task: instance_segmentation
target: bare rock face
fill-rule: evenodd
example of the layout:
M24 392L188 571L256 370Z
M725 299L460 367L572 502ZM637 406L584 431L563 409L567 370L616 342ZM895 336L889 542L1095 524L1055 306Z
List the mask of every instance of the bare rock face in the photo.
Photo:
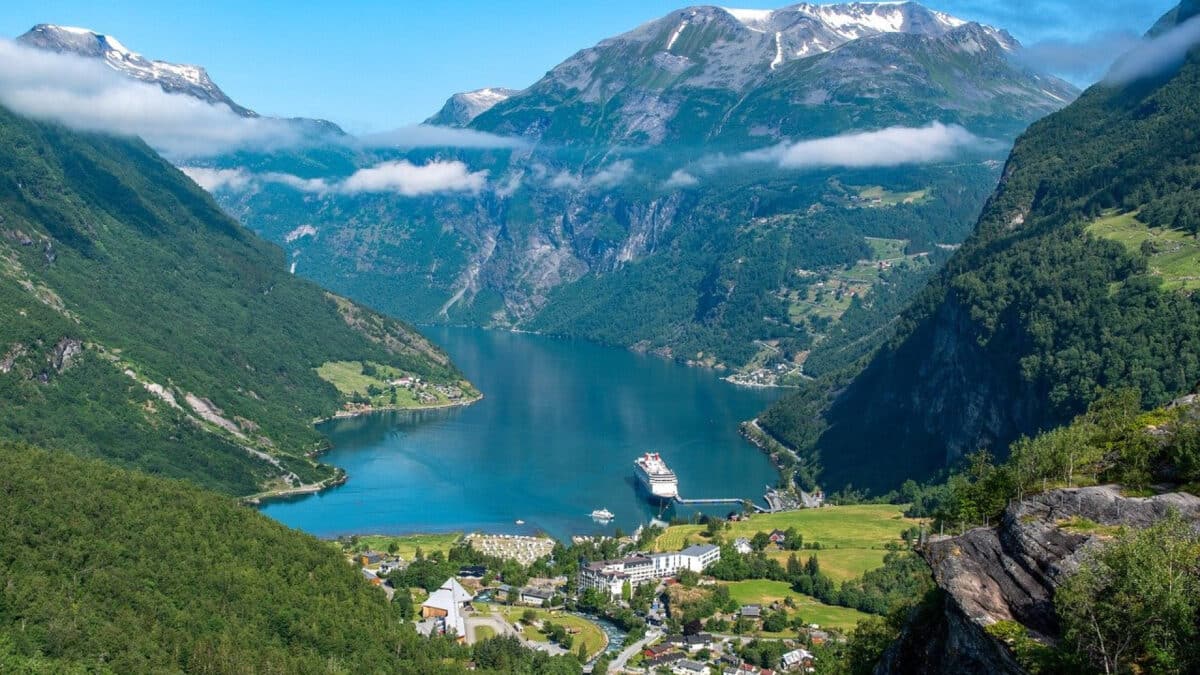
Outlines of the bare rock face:
M1123 498L1115 485L1049 491L1009 505L998 528L977 528L957 537L945 538L929 543L921 550L943 595L940 612L908 627L898 643L887 652L875 673L1023 673L1004 645L987 634L983 628L1002 621L1014 621L1024 626L1034 638L1054 641L1061 632L1053 604L1054 590L1062 580L1076 569L1085 550L1102 542L1102 536L1062 527L1077 518L1108 526L1148 527L1174 510L1200 527L1200 498L1188 494L1172 493L1146 498Z

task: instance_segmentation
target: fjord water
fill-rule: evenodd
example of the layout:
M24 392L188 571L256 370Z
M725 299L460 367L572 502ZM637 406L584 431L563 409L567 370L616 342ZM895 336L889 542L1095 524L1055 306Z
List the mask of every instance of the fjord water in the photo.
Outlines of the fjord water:
M477 329L432 328L425 331L486 395L473 406L432 411L386 412L328 422L322 428L335 446L321 460L347 469L349 482L321 494L267 504L262 511L284 523L325 538L350 533L400 533L446 531L524 533L545 532L557 537L633 529L661 513L639 490L633 478L633 460L645 450L659 451L677 473L683 497L745 497L760 503L765 487L778 477L766 456L739 436L738 423L754 416L779 395L779 390L741 388L720 380L712 371L685 367L666 360L582 341ZM606 507L617 516L606 528L590 520L590 511Z

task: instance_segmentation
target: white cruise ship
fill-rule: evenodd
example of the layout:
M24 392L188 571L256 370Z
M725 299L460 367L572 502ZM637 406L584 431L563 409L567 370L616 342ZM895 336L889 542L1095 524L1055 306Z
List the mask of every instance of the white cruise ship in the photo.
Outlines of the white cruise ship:
M678 484L676 474L667 466L658 453L647 453L635 460L635 468L638 479L652 496L667 500L678 498Z

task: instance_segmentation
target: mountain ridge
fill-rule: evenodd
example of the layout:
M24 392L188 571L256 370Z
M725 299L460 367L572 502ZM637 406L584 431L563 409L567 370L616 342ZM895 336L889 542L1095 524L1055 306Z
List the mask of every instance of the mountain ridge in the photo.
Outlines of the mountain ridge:
M100 61L115 71L136 80L159 86L165 93L186 95L213 105L227 106L234 114L246 118L261 118L258 113L235 102L213 81L204 67L150 59L128 48L116 37L87 28L41 23L16 38L17 43L30 47ZM304 118L286 118L304 132L344 136L345 132L337 125L327 120Z

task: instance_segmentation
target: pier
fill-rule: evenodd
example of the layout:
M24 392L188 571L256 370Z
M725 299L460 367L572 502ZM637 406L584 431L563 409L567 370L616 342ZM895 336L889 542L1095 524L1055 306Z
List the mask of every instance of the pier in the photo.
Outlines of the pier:
M748 502L758 513L768 513L769 511L750 500L742 498L707 498L687 499L678 494L674 499L677 504L688 505L742 504Z

